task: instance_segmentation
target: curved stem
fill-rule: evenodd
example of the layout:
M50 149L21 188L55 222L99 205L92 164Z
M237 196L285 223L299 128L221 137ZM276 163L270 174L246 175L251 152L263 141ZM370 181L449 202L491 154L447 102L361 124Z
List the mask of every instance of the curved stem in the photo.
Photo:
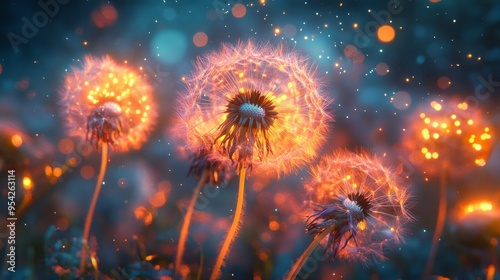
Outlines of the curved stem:
M229 230L218 257L211 275L210 279L213 280L217 279L219 277L221 268L223 264L225 258L229 250L230 245L236 236L237 229L242 216L244 200L244 194L245 180L246 168L244 164L240 170L239 179L239 183L238 196L235 214L231 226Z
M85 265L87 254L89 249L88 242L89 234L95 208L103 181L106 170L108 153L108 147L107 143L102 143L102 152L101 165L100 170L95 188L85 222L82 241L83 243L83 247L81 253L80 271L83 273L83 270Z
M187 209L181 229L179 243L177 248L177 252L175 264L175 270L177 274L180 274L183 254L184 254L185 246L188 234L191 221L192 215L194 211L194 207L202 186L204 186L205 179L208 174L206 168L202 173L198 182L196 186L190 202Z
M314 250L320 243L323 239L335 229L335 225L332 225L332 226L327 229L326 229L319 235L314 239L308 247L302 254L292 267L285 279L290 280L296 279L297 276L300 271L307 260Z
M440 176L439 197L439 204L437 218L430 251L424 274L427 277L431 275L436 254L439 240L441 236L443 229L445 221L447 208L447 182L446 184L447 176L447 172L449 164L448 162L444 162L442 167Z
M200 258L199 268L197 274L196 280L201 280L202 273L203 269L204 259L203 247L200 246L201 251Z

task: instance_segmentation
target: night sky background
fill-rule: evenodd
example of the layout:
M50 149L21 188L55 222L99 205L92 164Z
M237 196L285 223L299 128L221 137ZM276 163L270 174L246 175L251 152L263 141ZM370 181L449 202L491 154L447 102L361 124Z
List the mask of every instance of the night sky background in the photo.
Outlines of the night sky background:
M0 225L1 279L72 279L66 272L78 265L78 243L100 165L100 154L66 135L58 101L65 75L82 64L85 55L100 57L108 55L119 64L125 63L144 74L153 87L160 114L155 128L140 150L110 154L110 161L92 227L101 279L168 279L173 276L172 267L184 211L197 181L186 175L191 162L178 151L181 144L171 135L176 97L185 86L181 79L192 71L196 57L220 48L220 44L250 40L284 45L306 57L317 66L318 77L324 84L325 93L334 100L329 109L336 117L321 153L326 154L338 148L361 149L386 156L393 164L403 169L414 196L413 213L417 220L409 227L406 243L387 252L387 261L368 266L339 262L321 261L312 266L309 279L421 279L430 249L438 205L439 175L424 172L426 167L411 164L402 143L420 109L431 101L452 98L467 102L482 114L494 135L485 167L467 166L466 171L447 175L448 214L434 264L433 275L454 279L486 279L488 270L493 279L500 279L500 146L497 141L500 127L500 2L492 0L478 1L423 0L417 1L284 1L226 1L114 1L40 0L56 4L48 15L37 1L4 1L0 4L0 148L1 170ZM304 192L302 185L310 173L306 166L298 173L276 179L253 174L248 178L244 219L223 271L223 279L281 279L312 240L304 234ZM220 245L231 220L239 181L234 176L224 188L202 190L209 203L195 212L184 259L191 278L196 279L201 264L202 280L209 276ZM6 262L7 170L16 170L17 184L16 273L8 272ZM464 208L482 202L489 203L488 213L470 212L471 217L464 217ZM376 33L383 24L395 29L395 37L385 41ZM22 26L38 22L35 32ZM56 175L56 169L66 164L69 168Z

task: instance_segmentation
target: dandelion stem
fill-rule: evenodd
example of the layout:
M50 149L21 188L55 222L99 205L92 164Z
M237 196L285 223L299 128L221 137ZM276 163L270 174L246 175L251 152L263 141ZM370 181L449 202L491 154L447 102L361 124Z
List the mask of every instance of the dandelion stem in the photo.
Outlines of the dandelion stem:
M83 243L83 247L81 253L80 271L83 273L85 265L87 254L89 250L88 240L92 221L95 208L103 181L106 170L108 154L108 145L104 142L102 145L102 152L101 165L97 181L93 195L87 215L85 222L82 241Z
M200 260L199 267L197 275L196 280L201 280L202 273L203 269L204 259L203 247L201 245L200 247L201 251L200 256Z
M438 245L439 238L440 238L442 233L445 221L446 214L447 208L447 176L449 164L446 160L442 167L440 176L439 197L439 202L437 218L430 251L425 270L423 275L427 277L431 275L436 254Z
M305 263L314 250L326 236L332 232L335 228L335 224L326 229L319 235L314 239L308 247L302 254L292 267L289 273L286 277L285 279L288 280L293 280L295 279Z
M238 197L234 216L233 221L227 235L219 254L210 278L211 280L215 280L219 277L221 268L223 264L225 258L229 250L230 245L236 236L237 229L243 213L244 195L245 179L246 169L245 165L242 165L239 175L239 179Z
M185 250L185 246L189 230L189 228L193 212L194 212L194 207L202 186L204 186L205 179L208 174L207 170L204 169L196 186L190 202L188 206L186 214L185 213L183 224L181 228L179 243L177 248L177 252L175 264L175 269L177 274L180 274L181 271L182 259Z

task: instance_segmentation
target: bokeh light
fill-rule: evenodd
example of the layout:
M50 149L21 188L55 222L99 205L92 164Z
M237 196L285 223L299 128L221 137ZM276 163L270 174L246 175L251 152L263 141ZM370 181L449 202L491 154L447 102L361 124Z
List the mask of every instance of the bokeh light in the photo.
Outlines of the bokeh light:
M386 43L393 41L395 37L395 31L393 27L389 25L383 25L378 28L377 33L378 38L381 42Z
M395 93L395 94L392 98L391 96L391 100L395 108L400 110L404 110L408 108L411 104L411 98L410 94L404 91L399 91Z
M239 18L243 18L245 16L246 12L246 8L243 4L237 3L239 4L234 5L232 9L232 13L234 17Z
M208 42L208 36L203 32L197 32L193 37L193 42L195 46L200 47L204 47Z
M114 6L110 4L106 4L100 7L100 9L93 12L91 17L93 22L96 26L96 27L101 28L111 25L116 21L118 17L118 13Z
M378 63L375 68L376 73L381 76L387 75L389 72L389 67L386 63L380 62L382 63Z
M152 56L156 57L160 61L167 64L175 64L183 60L186 50L188 46L186 35L184 33L174 29L170 29L158 33L152 38L151 43L150 49Z

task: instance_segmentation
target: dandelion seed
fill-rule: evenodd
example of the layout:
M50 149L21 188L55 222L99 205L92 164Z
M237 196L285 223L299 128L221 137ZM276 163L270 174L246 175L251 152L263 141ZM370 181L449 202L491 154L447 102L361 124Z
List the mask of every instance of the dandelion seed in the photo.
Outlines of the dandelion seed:
M384 166L379 158L363 154L357 154L347 151L338 151L332 156L325 156L318 165L312 168L312 178L305 186L310 202L312 213L308 214L306 229L308 235L315 237L314 241L293 267L287 279L293 279L299 273L300 269L314 249L321 243L325 246L325 252L331 260L343 260L368 264L385 259L386 250L393 248L404 241L404 236L409 223L414 219L409 211L411 204L411 198L406 185L402 183L398 173Z

